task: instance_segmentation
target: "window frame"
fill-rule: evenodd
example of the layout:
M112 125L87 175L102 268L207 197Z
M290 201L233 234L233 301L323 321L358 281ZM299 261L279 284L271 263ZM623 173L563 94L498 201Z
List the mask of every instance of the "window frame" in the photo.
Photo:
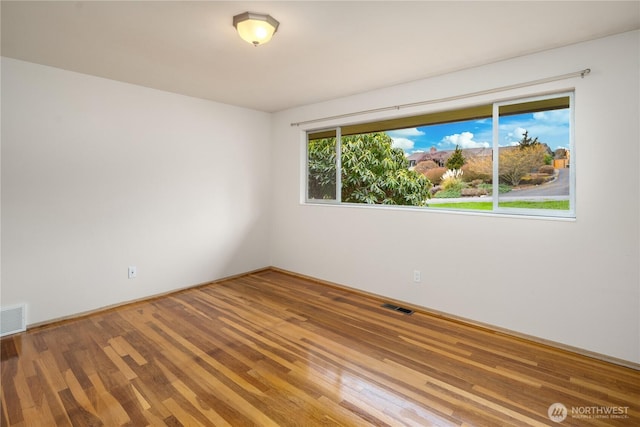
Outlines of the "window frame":
M569 168L569 210L547 209L518 208L500 207L500 199L498 186L493 185L492 200L493 205L491 213L500 214L527 215L529 216L544 217L568 218L575 219L575 183L576 185L575 174L574 117L574 100L575 90L542 95L526 97L520 97L516 99L493 102L493 109L492 123L493 127L493 181L498 183L499 175L499 129L500 107L550 99L569 97L569 151L572 161Z
M341 176L342 172L341 161L341 127L339 126L309 131L305 131L305 155L304 162L305 168L304 191L304 198L305 204L318 204L341 205L342 204L341 192L342 180ZM327 132L335 132L335 136L333 136L336 140L335 148L336 152L336 179L335 198L331 199L318 199L309 197L309 180L310 176L309 171L309 135L312 133L325 133Z
M429 212L464 213L485 216L515 216L539 219L561 219L576 220L576 186L575 128L575 88L561 90L530 95L522 95L500 100L488 100L484 102L440 110L429 113L420 113L404 117L338 124L328 127L307 129L303 131L304 139L304 164L303 203L309 205L324 205L390 209L411 209ZM414 122L423 117L455 116L462 112L490 108L492 113L486 117L492 119L493 182L498 182L499 170L499 115L500 107L569 97L569 150L571 157L571 164L569 168L569 210L499 207L499 189L497 185L492 186L492 211L449 207L445 208L433 208L429 206L393 205L342 202L342 174L341 159L342 129L380 128L381 124ZM336 144L336 197L332 199L317 199L309 197L309 135L322 134L327 132L335 132ZM425 126L464 121L464 118L413 126ZM402 128L396 126L378 130L384 132ZM363 134L369 132L348 132L346 136L353 134ZM550 108L537 111L550 111L554 108ZM522 114L533 111L524 110Z

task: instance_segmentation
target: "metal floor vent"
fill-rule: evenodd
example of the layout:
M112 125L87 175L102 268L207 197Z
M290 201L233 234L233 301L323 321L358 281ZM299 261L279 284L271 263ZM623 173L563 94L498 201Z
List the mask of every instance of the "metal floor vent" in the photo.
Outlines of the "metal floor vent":
M392 310L401 312L405 314L410 315L414 313L414 311L409 309L394 305L392 304L386 303L381 305L383 308L387 308Z
M25 315L25 304L2 308L0 310L0 337L24 331L26 330Z

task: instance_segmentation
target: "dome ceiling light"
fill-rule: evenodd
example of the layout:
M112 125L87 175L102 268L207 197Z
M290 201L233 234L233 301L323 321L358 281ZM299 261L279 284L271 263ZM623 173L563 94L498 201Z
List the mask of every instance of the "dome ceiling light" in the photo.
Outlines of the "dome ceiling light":
M242 39L255 46L261 45L267 43L272 37L277 30L279 22L269 15L250 12L246 12L233 17L233 24Z

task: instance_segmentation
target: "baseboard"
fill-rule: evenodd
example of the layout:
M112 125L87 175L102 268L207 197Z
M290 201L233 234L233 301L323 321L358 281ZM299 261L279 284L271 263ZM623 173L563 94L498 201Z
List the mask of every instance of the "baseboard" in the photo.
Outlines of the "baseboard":
M377 299L383 302L400 305L416 312L461 324L495 334L499 334L556 350L574 354L621 366L640 371L640 364L599 353L530 335L455 315L399 300L324 280L272 266L264 270L269 270L315 282L327 286Z
M27 331L54 326L67 322L90 316L96 314L151 301L197 288L219 283L237 278L254 274L271 269L271 267L264 267L255 270L228 276L218 279L176 289L161 293L155 294L132 300L129 300L95 309L77 313L67 316L60 317L41 322L30 324L26 327Z
M567 352L640 371L640 364L572 346L484 323L414 304L358 289L272 266L254 270L173 290L166 292L107 306L92 310L33 324L27 325L27 331L49 327L86 317L95 314L150 301L176 294L192 289L220 283L241 277L272 271L307 280L330 287L376 299L382 302L398 304L416 312L461 324L495 334L500 334L559 351Z

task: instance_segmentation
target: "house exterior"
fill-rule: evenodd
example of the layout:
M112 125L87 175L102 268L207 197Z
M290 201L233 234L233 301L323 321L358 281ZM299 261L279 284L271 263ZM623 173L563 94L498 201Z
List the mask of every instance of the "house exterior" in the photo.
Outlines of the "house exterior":
M441 167L445 167L448 159L453 154L455 150L446 150L438 151L436 147L432 147L429 152L416 152L408 157L409 163L409 167L412 168L422 162L431 160ZM493 155L493 148L482 147L480 148L472 148L462 149L462 153L465 159L478 158L491 158ZM558 169L563 168L568 168L570 163L570 154L568 150L566 150L566 158L554 159L553 164L554 168ZM500 150L510 150L518 146L509 146L507 147L500 147Z
M453 154L455 150L446 150L438 151L436 147L432 147L429 152L421 152L415 153L408 157L410 167L415 167L418 163L431 160L441 167L445 167L448 158ZM493 148L472 148L462 149L463 156L467 159L479 157L491 157L493 154Z

